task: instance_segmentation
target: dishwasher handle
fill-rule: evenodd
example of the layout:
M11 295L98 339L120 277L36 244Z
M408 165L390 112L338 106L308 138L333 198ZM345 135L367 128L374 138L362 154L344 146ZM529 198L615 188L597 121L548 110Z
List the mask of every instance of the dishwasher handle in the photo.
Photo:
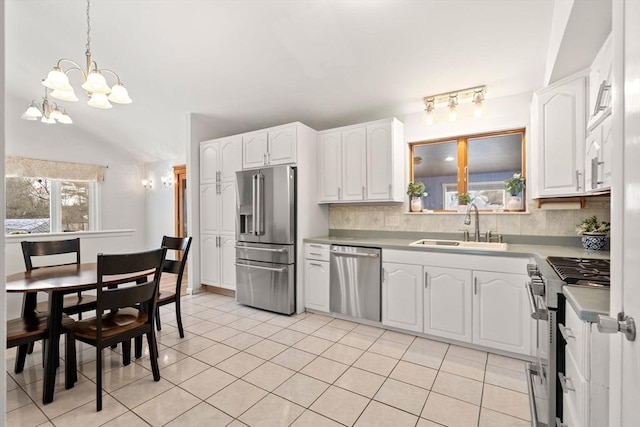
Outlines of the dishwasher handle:
M346 256L361 257L376 258L380 257L378 253L365 253L349 252L345 252L332 250L331 253L332 254L336 256Z

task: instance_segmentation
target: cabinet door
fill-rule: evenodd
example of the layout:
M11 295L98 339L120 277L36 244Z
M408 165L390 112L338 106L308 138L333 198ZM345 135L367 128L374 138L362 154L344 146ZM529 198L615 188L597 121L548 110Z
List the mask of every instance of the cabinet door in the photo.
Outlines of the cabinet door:
M200 228L202 233L219 233L219 223L220 211L218 189L218 184L209 184L207 185L201 185L200 198Z
M379 124L367 125L367 200L387 200L392 198L393 178L393 163L394 163L392 146L393 140L392 127L392 123L383 123Z
M611 187L612 173L613 138L612 135L612 116L610 116L604 120L601 125L602 131L602 182L603 180L602 188L607 189Z
M366 189L367 159L366 154L367 150L366 127L359 127L342 132L342 175L343 179L342 188L342 200L362 200L366 199Z
M203 184L216 182L219 162L218 140L201 142L200 147L200 183Z
M318 162L319 166L318 173L318 181L320 184L320 201L336 201L340 199L342 178L342 154L341 150L342 142L342 133L339 131L319 135L318 140Z
M203 284L212 285L218 285L220 282L220 257L218 245L219 240L217 235L203 234L201 236L201 254L200 258L201 274L201 280Z
M329 312L329 285L330 281L329 270L329 262L313 260L305 260L305 307L311 309L325 312Z
M596 56L590 68L589 81L589 93L588 108L587 112L591 122L602 116L611 105L611 88L607 90L605 86L610 86L611 84L613 57L613 47L610 35Z
M596 190L602 186L601 182L602 180L601 171L602 141L602 129L599 125L590 133L586 139L585 154L585 188L587 192L590 191Z
M537 119L536 128L538 137L534 144L534 149L538 151L539 174L538 179L538 196L545 196L582 194L584 190L584 144L586 128L585 121L585 77L580 77L554 88L546 90L537 95Z
M296 163L297 130L295 126L291 126L273 131L269 131L268 136L268 146L267 163L270 165L275 165Z
M423 293L422 289L423 285L422 266L390 263L383 263L382 304L382 324L416 332L422 332L423 328Z
M266 165L267 141L267 131L260 131L242 135L242 146L243 159L242 163L243 169L247 169L261 167Z
M527 296L524 284L528 279L527 275L473 271L473 286L474 290L473 303L473 343L488 347L531 356L531 338L532 322L530 315Z
M226 233L235 235L236 225L236 185L235 180L231 182L224 182L219 185L220 191L218 198L220 206L219 209L220 214L219 227L220 233Z
M237 135L220 140L219 144L220 162L220 181L235 181L236 177L234 172L242 170L242 135Z
M221 287L234 290L236 289L236 274L235 261L236 257L235 246L235 236L220 235L219 238L219 248L220 259L219 263L220 277L219 283Z
M424 333L468 342L472 342L472 273L468 270L425 266L424 319Z

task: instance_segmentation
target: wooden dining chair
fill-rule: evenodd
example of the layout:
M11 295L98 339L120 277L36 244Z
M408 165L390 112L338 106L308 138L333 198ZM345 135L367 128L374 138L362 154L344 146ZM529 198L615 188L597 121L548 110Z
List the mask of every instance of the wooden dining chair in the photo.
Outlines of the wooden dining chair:
M157 304L158 308L158 312L156 316L156 324L157 330L161 330L161 325L159 311L159 307L169 304L175 303L175 311L180 337L184 339L184 332L181 315L181 307L180 300L183 276L190 247L192 238L187 236L183 238L163 236L162 242L161 246L174 251L179 255L177 260L165 259L163 263L163 273L170 273L175 275L176 279L175 288L171 290L160 290Z
M102 349L122 343L124 355L130 359L131 339L146 335L150 353L150 359L154 382L159 380L158 351L154 326L158 288L162 272L162 265L166 252L165 247L145 252L109 255L97 254L97 295L96 316L88 319L76 321L67 328L68 336L72 343L77 340L96 347L96 373L97 411L102 410ZM105 279L115 275L138 276L145 272L153 279L138 283L133 283L116 287L105 285ZM69 369L76 370L75 362Z
M49 334L48 325L47 327L48 317L46 314L35 314L27 315L15 319L7 320L6 325L6 349L10 348L29 345L41 340L43 341L43 355L44 353L44 343ZM77 373L74 369L70 369L69 363L75 359L75 348L71 344L67 338L67 346L65 347L66 383L67 388L73 385L77 379ZM26 357L26 351L19 351L16 358L14 372L19 373L23 371ZM64 329L74 323L73 319L63 314L62 323Z
M74 238L76 239L49 241L22 241L21 244L26 270L31 271L38 268L44 268L56 265L65 265L80 264L80 238ZM79 291L76 294L64 297L63 313L70 315L77 314L80 320L83 312L94 310L96 306L96 297ZM75 254L75 262L71 262L64 264L58 264L33 267L33 258L44 256L62 255L65 254ZM36 311L42 313L48 312L48 302L44 301L37 304Z

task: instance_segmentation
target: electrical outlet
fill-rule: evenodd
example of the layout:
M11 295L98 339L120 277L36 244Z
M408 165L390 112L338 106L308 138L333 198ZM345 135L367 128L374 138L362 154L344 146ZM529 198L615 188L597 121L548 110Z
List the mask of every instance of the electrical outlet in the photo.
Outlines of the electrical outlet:
M386 216L385 219L385 226L393 227L394 226L399 226L399 216L397 215L393 215L391 216Z

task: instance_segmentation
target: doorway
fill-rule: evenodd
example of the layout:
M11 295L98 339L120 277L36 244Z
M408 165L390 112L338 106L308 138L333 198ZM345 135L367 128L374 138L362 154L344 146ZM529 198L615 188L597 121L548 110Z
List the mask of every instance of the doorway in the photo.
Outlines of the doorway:
M187 228L187 203L186 199L187 191L187 182L186 165L178 165L173 167L174 173L174 196L175 204L174 202L175 210L175 235L178 237L184 237L188 235Z

